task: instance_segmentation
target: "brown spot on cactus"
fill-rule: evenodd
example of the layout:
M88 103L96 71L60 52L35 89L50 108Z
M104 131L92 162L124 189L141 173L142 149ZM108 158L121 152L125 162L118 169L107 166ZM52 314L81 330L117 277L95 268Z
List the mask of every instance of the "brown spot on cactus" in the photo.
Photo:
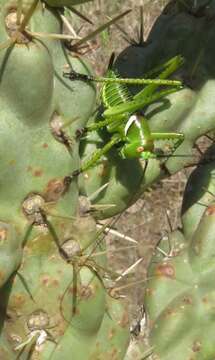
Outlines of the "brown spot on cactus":
M54 287L60 286L59 285L59 281L57 279L53 279L52 284Z
M84 300L88 299L93 296L93 292L94 294L92 287L90 286L85 286L83 285L79 287L78 290L78 296L82 299L86 299Z
M112 328L111 328L108 334L108 340L111 340L114 336L116 332L116 329Z
M110 359L115 360L119 359L118 358L118 349L117 348L113 348L113 349L110 354Z
M3 283L5 278L5 273L1 271L0 272L0 283Z
M100 342L97 341L95 345L95 348L99 348L100 346Z
M192 348L193 352L200 352L202 347L202 343L201 342L197 340L197 341L194 342Z
M11 299L11 301L14 307L15 306L16 308L21 307L22 307L26 300L24 295L17 293L13 295Z
M48 286L50 283L50 277L46 275L42 277L41 281L43 285Z
M47 149L48 148L48 144L46 143L45 143L41 146L43 146L43 148Z
M4 242L6 239L8 234L8 230L4 227L0 227L0 242Z
M40 169L36 169L38 170L34 170L33 175L33 176L37 177L41 177L43 173L44 172Z
M184 297L183 300L184 303L188 305L192 305L193 303L192 298L188 297Z
M124 328L125 328L127 327L129 322L128 313L127 311L124 311L122 317L119 322L119 325Z
M56 178L58 179L53 179L49 181L46 188L44 192L44 196L47 202L48 201L57 201L62 195L65 191L65 185L63 179L60 179Z
M213 215L215 214L215 204L210 205L207 209L206 212L207 217L208 216Z
M146 291L145 289L147 296L152 296L154 293L154 289L150 288L146 288Z
M13 166L16 165L16 160L12 159L14 160L9 161L9 165Z
M175 278L175 271L174 267L170 264L166 263L162 264L160 264L156 267L156 271L155 272L157 276L161 276L169 278Z
M33 170L32 167L33 166L28 166L27 168L27 172L31 172Z
M71 286L68 290L72 295L76 293L77 291L75 286Z
M164 313L164 317L169 318L171 316L177 315L175 314L177 313L176 309L172 308L168 308Z
M206 304L208 303L208 298L206 296L202 298L202 302Z

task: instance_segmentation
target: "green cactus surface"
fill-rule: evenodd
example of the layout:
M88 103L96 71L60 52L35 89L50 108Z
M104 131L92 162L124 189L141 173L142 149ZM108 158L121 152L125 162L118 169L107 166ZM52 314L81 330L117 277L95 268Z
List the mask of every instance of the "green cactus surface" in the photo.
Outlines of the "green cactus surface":
M70 144L70 140L74 131L74 127L79 125L68 126L64 133L68 143L67 145L60 132L63 124L76 118L80 124L86 121L94 105L95 93L94 89L86 84L82 84L77 88L66 83L61 77L63 66L71 62L82 71L87 71L87 67L82 60L72 59L70 55L66 53L59 41L30 39L18 34L19 40L13 44L8 44L14 34L14 17L17 13L13 6L14 2L7 2L1 6L0 35L0 42L6 46L0 51L0 82L1 124L2 138L0 148L2 154L0 179L1 183L1 204L0 215L3 226L4 238L14 236L12 257L15 258L14 250L16 242L18 260L20 253L20 248L24 240L24 236L32 220L26 212L24 204L34 194L38 194L41 198L41 206L51 203L52 211L56 211L63 216L69 212L70 216L75 215L78 193L78 189L75 183L71 185L71 190L64 195L63 177L73 168L77 167L79 162L76 143ZM62 26L58 18L51 12L38 4L31 21L30 29L34 31L38 29L43 31L59 33ZM82 97L85 106L81 107L77 101ZM10 271L4 281L11 275ZM23 7L27 11L29 6Z
M58 359L63 354L64 359L111 359L111 354L116 353L116 359L123 359L128 343L128 323L127 312L118 301L111 298L107 295L105 287L100 277L98 268L105 266L106 258L102 255L93 260L90 255L94 246L95 222L89 218L81 218L73 222L62 220L52 223L52 230L44 228L38 236L37 232L25 246L22 264L17 273L0 289L1 303L2 343L0 349L0 354L4 354L4 359L16 359L17 355L22 359L27 359L32 353L32 359ZM63 242L62 249L68 256L67 262L56 250L56 245L53 239L54 234L60 237ZM42 331L46 338L40 343L40 335L42 339ZM102 247L98 246L97 251L105 250L102 243ZM82 248L87 247L87 252L81 253ZM28 341L32 335L32 341Z
M164 238L158 247L167 253L166 257L159 251L153 256L148 273L148 280L145 295L145 305L148 318L148 325L150 330L149 341L154 353L158 359L165 360L175 359L180 360L196 359L213 360L215 356L215 352L213 335L214 331L214 247L215 217L214 192L215 186L214 177L215 161L201 165L191 174L184 195L182 210L182 220L183 226L182 231L175 231L170 235L168 243ZM214 145L207 154L214 155Z
M0 322L1 326L0 343L0 360L53 359L112 359L114 354L117 360L122 360L128 344L128 324L126 308L117 301L109 296L100 271L106 268L105 248L97 233L94 220L88 217L80 217L78 201L79 190L77 180L68 187L64 179L70 172L79 167L80 160L75 133L77 129L85 125L95 106L95 88L92 84L82 83L72 83L63 77L63 72L70 67L81 73L90 74L89 66L83 59L71 55L57 35L62 35L61 9L53 7L72 5L79 2L47 2L50 6L40 1L0 1L0 99L1 131L0 151L1 155L0 192ZM102 255L92 257L96 251L102 251Z

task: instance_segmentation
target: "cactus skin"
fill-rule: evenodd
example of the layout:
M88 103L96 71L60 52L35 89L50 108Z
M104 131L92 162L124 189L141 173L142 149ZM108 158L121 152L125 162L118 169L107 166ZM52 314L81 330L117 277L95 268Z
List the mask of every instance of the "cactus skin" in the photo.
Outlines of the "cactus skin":
M80 118L78 126L86 121L94 105L95 94L94 89L86 84L70 87L65 81L61 81L59 76L62 72L62 68L68 61L61 44L50 40L45 42L35 39L27 44L18 44L0 51L0 70L1 82L0 86L1 124L2 139L0 145L0 151L4 156L1 161L1 197L0 218L3 225L2 232L5 226L11 227L10 233L13 237L12 256L15 257L14 248L16 242L17 256L13 269L17 268L17 262L20 257L20 251L26 231L29 226L29 221L24 214L22 208L24 200L32 193L41 195L44 200L44 204L51 201L56 203L51 205L52 211L57 211L62 215L75 214L78 194L77 184L72 184L71 191L63 196L63 178L72 168L76 168L79 161L77 150L77 144L72 144L72 154L67 150L65 145L56 139L51 131L50 126L54 127L57 122L63 123L71 119L71 115ZM31 28L49 31L60 32L62 27L59 21L48 9L42 10L43 5L39 4L31 21ZM10 38L5 30L5 18L10 22L10 15L7 15L14 3L7 2L4 7L4 1L1 9L0 32L0 43L4 42ZM70 58L74 65L83 71L87 70L87 66L77 59ZM78 110L82 107L77 104L81 94L86 105L84 110ZM72 137L74 132L71 126L66 131L67 136ZM10 277L12 271L8 271L5 281ZM10 151L5 152L9 145Z
M182 219L183 227L182 232L176 231L170 234L170 241L173 251L173 257L164 259L158 251L152 259L148 274L149 279L145 295L145 303L150 329L149 341L158 359L165 360L175 359L180 360L197 359L214 360L215 354L213 336L215 328L214 321L214 244L215 222L215 206L213 193L215 189L214 173L215 165L214 161L197 168L191 175L185 191L182 209ZM168 243L164 240L158 245L168 253ZM215 155L215 146L209 150L210 155Z
M45 0L45 1L49 6L54 7L67 7L80 4L90 1L93 1L91 0Z
M108 187L99 194L92 202L98 205L113 204L115 206L96 213L98 218L107 217L118 213L134 202L137 196L157 181L176 172L194 162L192 148L197 138L214 129L215 119L215 110L213 105L215 94L215 83L214 79L215 67L213 58L215 35L213 23L208 16L213 15L215 2L211 1L207 7L201 7L201 16L191 12L189 8L182 6L180 2L171 1L155 23L144 46L129 46L118 57L115 64L122 77L132 77L143 78L144 74L157 65L178 54L182 55L185 59L185 64L173 78L179 77L184 83L184 89L168 96L168 100L156 109L157 105L152 105L147 109L146 116L149 120L151 131L166 132L173 131L185 134L185 140L174 153L177 157L169 158L165 163L165 167L161 166L158 160L150 159L148 167L144 176L141 170L141 162L132 162L132 168L124 176L123 168L128 169L131 163L124 163L116 156L111 155L104 159L104 165L100 164L89 171L85 177L85 192L88 196L105 183L109 183ZM95 150L95 139L100 145L103 140L104 134L95 135L87 140L84 154L88 156L90 151ZM139 91L139 89L131 87L131 91Z
M128 324L127 313L118 301L108 297L102 283L92 270L85 266L80 268L78 274L79 283L77 288L76 313L72 311L74 298L73 267L63 259L56 250L56 246L47 229L35 239L33 236L32 241L28 241L24 250L25 254L18 274L14 277L0 290L0 294L2 306L1 311L1 321L4 321L3 334L8 340L6 346L3 337L0 352L5 353L5 359L16 359L17 352L12 352L17 345L25 341L30 331L27 325L38 311L42 311L49 320L48 326L41 329L47 330L55 342L46 340L41 346L36 346L33 353L36 359L58 359L63 354L64 359L72 358L76 360L87 359L111 359L113 352L117 354L116 359L123 359L128 343ZM66 222L62 220L53 224L55 230L61 237L63 241L68 238L83 248L95 235L95 222L89 218L81 218L72 224L71 220ZM103 255L97 258L96 263L104 267L106 260ZM30 351L30 347L26 346L21 359L25 359ZM105 250L99 246L97 251ZM110 341L105 344L108 336ZM5 320L5 310L8 314ZM92 248L88 248L89 254Z
M0 296L1 300L0 317L1 328L0 343L0 358L6 360L21 359L59 360L58 358L80 360L94 358L90 355L99 351L98 359L104 359L103 352L111 358L113 353L117 353L116 360L123 359L128 341L128 323L126 319L127 311L116 300L109 298L96 269L99 265L106 266L106 255L87 259L92 266L87 266L84 249L86 245L92 242L88 252L94 249L94 241L98 240L94 221L89 218L78 218L78 184L74 181L68 190L65 186L64 177L79 166L78 142L74 141L76 129L85 125L95 105L95 87L89 84L81 83L72 84L62 77L65 65L71 64L78 72L90 73L88 65L81 59L72 57L58 40L30 38L12 31L16 1L0 1L0 44L6 44L0 51L0 88L1 132L0 151L1 155L0 192ZM62 25L54 8L44 7L44 3L39 2L31 18L27 29L33 32L62 33ZM62 257L61 247L68 239L80 247L80 252L73 254L71 261ZM43 329L50 339L46 339L40 344L35 342ZM23 13L27 14L34 0L23 2ZM78 281L77 298L74 283L75 271L72 266L78 267L77 277ZM37 330L34 339L16 351L16 347L24 343ZM12 46L10 36L17 36L16 41ZM107 337L111 340L104 347L104 341ZM97 250L105 250L102 244ZM61 124L70 124L61 129Z

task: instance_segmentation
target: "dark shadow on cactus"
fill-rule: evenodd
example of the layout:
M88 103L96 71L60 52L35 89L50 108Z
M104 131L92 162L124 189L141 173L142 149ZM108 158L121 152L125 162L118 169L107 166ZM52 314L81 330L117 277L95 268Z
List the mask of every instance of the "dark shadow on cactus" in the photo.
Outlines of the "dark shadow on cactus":
M20 274L18 270L16 273L16 274L20 280L23 285L23 286L31 299L35 304L35 301L28 285L27 282L21 273Z
M33 227L34 225L33 223L29 225L24 235L22 243L22 248L24 248L27 242L28 241L32 231L33 231Z
M192 206L200 200L207 190L213 176L212 172L215 167L215 144L212 144L206 152L195 170L191 174L187 184L185 190L184 200L182 206L182 215Z
M9 60L10 54L11 54L14 47L15 47L15 43L14 42L11 46L6 49L4 58L2 62L0 76L0 84L4 75L4 72L6 68L8 60Z
M18 315L14 313L12 314L7 313L8 304L13 285L15 274L12 274L8 281L7 282L0 290L0 296L1 300L0 305L0 311L1 315L0 320L0 334L5 324L5 322L11 322L15 321L18 316Z
M178 73L184 81L185 85L190 86L196 90L200 89L208 79L215 77L214 65L212 59L207 55L209 54L208 47L212 47L214 40L210 37L214 36L210 31L210 24L206 15L199 19L185 11L191 7L189 4L187 7L183 6L184 10L180 12L171 10L175 5L173 0L167 5L158 19L156 20L147 40L147 45L136 47L132 45L125 49L116 61L116 66L119 72L122 77L135 77L139 78L143 77L146 72L158 64L163 62L167 59L179 54L183 56L186 60L185 65ZM206 11L209 1L201 7ZM211 29L213 24L211 21Z
M164 98L159 101L160 102L155 103L150 107L149 108L149 112L147 112L147 119L149 119L155 115L160 113L162 111L166 110L171 107L171 102L167 99Z

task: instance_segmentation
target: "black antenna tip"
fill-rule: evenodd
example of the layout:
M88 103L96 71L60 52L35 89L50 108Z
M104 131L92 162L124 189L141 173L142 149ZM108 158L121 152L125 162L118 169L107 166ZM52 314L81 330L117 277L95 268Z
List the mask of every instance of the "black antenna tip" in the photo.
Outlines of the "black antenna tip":
M113 66L115 58L115 54L113 51L110 57L108 65L108 69L111 69Z
M67 78L71 80L78 80L89 81L91 80L90 76L89 76L85 74L81 74L76 72L77 71L71 70L69 71L71 72L63 72L63 77Z

